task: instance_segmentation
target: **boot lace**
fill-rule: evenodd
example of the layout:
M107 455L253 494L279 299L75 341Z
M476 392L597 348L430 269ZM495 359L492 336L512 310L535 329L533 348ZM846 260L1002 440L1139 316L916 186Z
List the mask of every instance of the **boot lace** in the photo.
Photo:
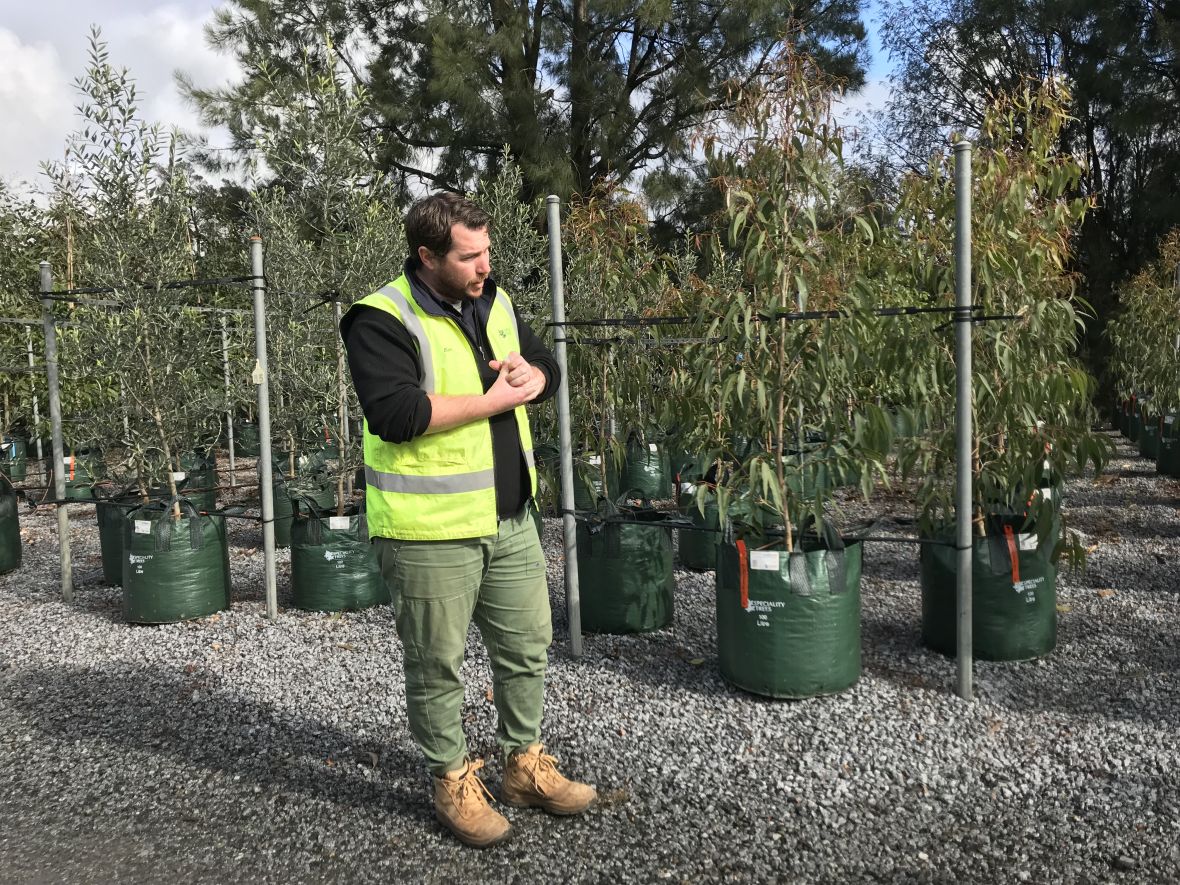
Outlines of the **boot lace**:
M452 798L455 806L461 816L465 816L469 813L476 811L488 804L488 800L494 801L494 798L484 783L475 773L484 766L483 760L478 759L470 762L466 772L456 781L443 781Z
M538 794L545 795L554 790L560 788L565 780L556 767L557 760L554 756L541 752L533 756L526 757L528 761L534 761L529 773Z

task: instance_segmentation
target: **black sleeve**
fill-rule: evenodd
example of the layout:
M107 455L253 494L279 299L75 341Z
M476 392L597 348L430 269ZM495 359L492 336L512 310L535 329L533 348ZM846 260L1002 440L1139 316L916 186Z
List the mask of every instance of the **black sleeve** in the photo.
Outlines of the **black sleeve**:
M422 435L429 426L433 410L429 399L419 382L420 363L415 342L407 329L392 316L381 310L361 305L352 307L341 322L341 333L346 347L349 368L361 407L371 432L388 442L403 443Z
M551 399L556 393L560 380L560 371L556 360L550 351L541 340L517 314L517 323L522 357L530 364L540 369L546 376L546 386L539 396L531 402L538 403Z

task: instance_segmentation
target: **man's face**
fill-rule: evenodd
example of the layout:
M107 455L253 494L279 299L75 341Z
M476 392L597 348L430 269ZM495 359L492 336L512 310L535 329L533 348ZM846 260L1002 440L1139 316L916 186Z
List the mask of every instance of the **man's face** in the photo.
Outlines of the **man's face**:
M451 300L460 300L465 297L475 299L482 295L484 282L490 273L490 239L487 229L474 229L456 223L451 229L452 245L445 256L440 257L422 247L419 256L428 272L426 281L439 295Z

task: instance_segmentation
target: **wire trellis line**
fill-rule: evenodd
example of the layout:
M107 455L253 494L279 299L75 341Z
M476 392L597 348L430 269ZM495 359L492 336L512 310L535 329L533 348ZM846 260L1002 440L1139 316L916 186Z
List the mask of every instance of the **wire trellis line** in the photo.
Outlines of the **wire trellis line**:
M668 325L685 325L700 321L698 317L680 316L658 316L648 317L631 316L627 317L581 320L549 321L545 327L598 326L637 327ZM802 321L821 319L836 319L851 318L857 312L848 310L795 311L780 310L769 313L760 313L755 316L762 320ZM958 313L965 309L954 306L900 306L875 308L866 312L872 316L893 317L940 313ZM984 308L980 305L973 305L965 310L976 312Z
M70 297L76 295L113 294L127 290L153 291L174 290L189 288L206 288L224 285L246 284L254 280L254 276L234 276L230 277L169 281L160 281L132 286L107 286L81 287L37 293L40 298L51 300L76 300Z

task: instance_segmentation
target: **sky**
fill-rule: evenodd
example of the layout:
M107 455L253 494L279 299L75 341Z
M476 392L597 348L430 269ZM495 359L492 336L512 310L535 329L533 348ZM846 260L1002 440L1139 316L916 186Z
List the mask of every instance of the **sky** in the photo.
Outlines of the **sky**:
M236 78L236 63L208 47L202 30L219 4L213 0L38 0L0 0L0 115L4 136L0 141L0 178L11 184L41 184L40 162L61 157L67 135L77 127L75 80L87 64L89 25L98 24L108 45L111 64L129 68L137 84L144 119L192 131L199 131L197 116L180 95L174 81L174 71L183 70L200 86L217 86ZM860 94L847 96L839 115L850 122L857 110L882 103L887 94L887 66L875 38L872 2L867 15L873 58L867 87ZM224 137L210 132L213 144L225 144Z

